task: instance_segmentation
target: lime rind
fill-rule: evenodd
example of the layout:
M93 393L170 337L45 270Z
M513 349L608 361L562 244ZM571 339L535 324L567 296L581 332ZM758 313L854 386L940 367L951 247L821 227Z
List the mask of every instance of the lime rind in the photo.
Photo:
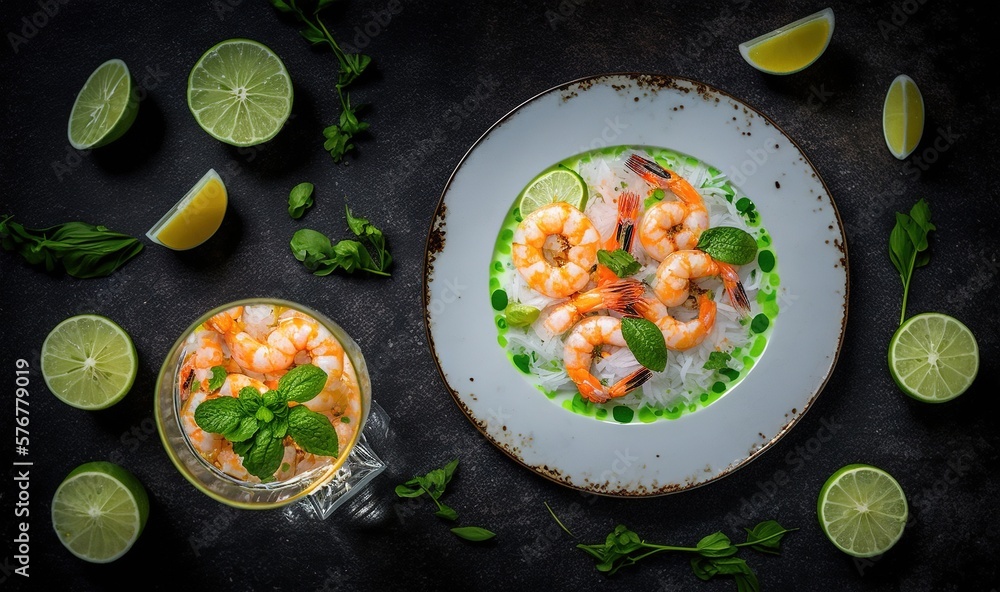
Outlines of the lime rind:
M61 543L76 557L94 563L109 563L119 558L131 549L143 531L148 518L149 508L148 494L139 479L119 465L103 461L95 461L82 464L69 473L57 489L52 499L51 516L53 527Z
M821 489L817 504L817 512L821 529L834 546L852 556L862 558L878 556L886 552L896 544L904 533L909 511L905 493L899 483L887 471L867 464L852 464L841 468L828 478Z
M81 409L94 410L107 408L124 398L133 385L138 369L137 353L130 337L121 327L105 316L85 314L68 318L57 325L48 335L42 345L41 368L44 381L52 394L68 405Z
M138 112L138 96L134 89L135 83L125 62L119 59L110 59L102 64L92 72L78 94L72 107L67 129L68 140L74 149L83 150L104 146L120 138L133 124Z
M253 146L270 140L281 130L291 113L294 92L291 79L281 59L267 46L251 39L237 38L220 42L205 52L194 65L188 77L187 98L188 106L200 127L217 140L239 147Z
M917 400L930 403L943 403L954 399L967 391L974 381L979 368L979 347L974 335L969 328L957 319L946 314L930 312L915 315L900 325L889 342L888 364L892 378L904 393Z
M741 55L748 64L758 70L769 74L780 75L787 75L800 72L817 61L825 52L833 35L835 24L835 18L833 9L828 7L822 10L792 22L745 42L739 44L738 48ZM823 45L813 58L800 66L790 70L774 70L763 67L753 59L750 53L754 46L782 35L805 24L817 20L826 20L829 25L829 30Z

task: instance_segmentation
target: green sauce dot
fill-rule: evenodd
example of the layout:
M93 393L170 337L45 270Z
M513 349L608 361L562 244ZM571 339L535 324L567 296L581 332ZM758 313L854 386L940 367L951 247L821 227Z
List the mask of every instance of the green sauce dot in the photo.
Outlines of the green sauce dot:
M572 402L572 410L577 413L588 415L592 414L592 405L589 401L585 401L579 393L574 395Z
M777 273L772 273L768 275L767 280L770 286L775 287L780 286L780 278Z
M773 252L769 250L761 250L758 255L758 264L761 270L765 272L770 272L774 269L775 261Z
M745 213L751 211L754 207L753 203L748 197L744 197L739 199L736 203L736 207L739 212Z
M530 356L526 354L518 354L511 357L515 366L522 372L526 374L530 374Z
M749 357L744 357L743 360L744 368L743 372L749 372L749 370L753 367L754 363L754 359Z
M688 410L689 412L693 412L697 410L697 406L696 404L692 404L688 406Z
M519 222L523 221L523 217L521 215L519 208L515 208L513 212L513 218L518 222Z
M639 421L643 423L651 423L656 421L656 416L650 408L646 407L642 407L639 411L638 416Z
M770 321L766 314L760 313L754 317L751 323L751 330L755 333L760 333L764 332L769 327Z
M506 348L507 344L508 343L506 338L502 335L498 335L498 342L501 347Z
M501 243L497 245L497 250L498 252L506 255L506 254L510 254L511 250L510 245L506 243Z
M719 373L727 377L732 381L737 379L740 374L738 370L730 368L719 369Z
M721 393L725 391L726 389L726 384L721 382L717 382L712 385L712 390L717 393Z
M514 232L510 229L503 229L500 234L500 239L509 242L513 237Z
M703 401L703 403L708 401L709 397L708 393L702 393L699 398L702 403Z
M765 348L766 342L766 337L760 334L755 341L750 351L750 355L756 358L760 356L763 352Z
M500 283L498 279L496 278L491 278L489 283L491 291L500 288Z
M628 407L619 405L614 407L612 411L613 418L620 423L630 423L634 416L634 411Z
M500 261L496 261L493 266L496 272L502 272L504 271L504 267L502 263Z
M595 417L598 419L602 419L602 420L606 418L608 414L607 410L603 408L597 408L595 412Z
M496 323L498 327L502 330L507 328L507 323L505 318L501 316L497 316L496 319Z
M508 303L508 298L507 294L504 290L500 289L492 292L491 298L491 302L494 309L498 311L503 311L506 307Z

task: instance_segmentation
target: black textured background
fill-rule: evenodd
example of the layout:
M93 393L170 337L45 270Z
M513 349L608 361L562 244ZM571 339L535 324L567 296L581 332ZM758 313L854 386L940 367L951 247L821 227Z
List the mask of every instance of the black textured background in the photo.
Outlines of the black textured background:
M599 541L620 521L652 541L687 545L718 529L740 540L743 527L771 517L798 530L787 537L781 557L742 554L754 566L764 590L992 591L998 587L998 444L993 413L997 348L997 91L992 17L958 1L900 0L893 2L771 3L758 0L687 2L564 0L489 2L345 1L326 13L333 34L350 45L365 27L376 35L356 40L374 60L372 71L351 90L354 101L369 103L370 132L344 166L336 166L322 150L320 129L336 119L335 59L328 51L312 49L264 0L158 2L2 1L1 208L33 228L80 219L143 238L144 252L109 278L81 281L29 267L13 254L0 253L0 442L8 460L31 460L29 579L14 574L16 485L12 465L0 489L0 589L394 590L485 589L556 589L735 590L731 579L699 582L682 556L653 556L607 580L574 544ZM485 440L450 399L427 344L422 310L423 266L428 229L444 183L469 146L501 116L535 94L579 77L621 70L676 75L703 81L758 107L796 140L829 186L845 224L850 256L850 313L839 363L818 402L790 433L750 465L709 486L665 497L627 500L592 497L561 487L519 466ZM199 493L180 476L164 453L153 423L153 388L161 360L181 330L206 308L250 295L283 297L311 305L334 317L361 344L371 368L375 398L391 417L391 438L378 450L391 467L375 480L362 515L342 510L325 521L314 519L304 504L268 512L234 511ZM920 196L930 200L934 223L931 264L915 273L907 312L943 311L962 319L978 336L982 360L978 380L962 398L939 407L920 404L899 393L886 370L885 351L899 316L902 287L886 253L895 210L906 211ZM200 130L185 105L186 74L203 51L230 37L250 37L271 46L284 61L295 83L294 119L267 145L242 150L223 145ZM71 556L54 537L49 516L51 495L66 473L83 461L113 458L141 478L153 500L147 527L132 551L112 565L88 565ZM65 406L47 392L39 370L38 351L47 332L62 319L85 311L109 315L133 335L142 365L128 398L109 410L88 413ZM875 562L857 562L835 550L818 528L814 505L821 484L837 467L867 461L895 474L910 498L912 520L897 547ZM115 144L80 156L67 145L66 123L75 95L93 68L113 56L125 60L146 91L135 126ZM391 278L310 275L291 257L287 240L301 226L343 236L343 198L385 231L396 259ZM737 44L830 5L836 12L836 32L822 59L797 75L771 78L750 68L739 56ZM143 233L211 166L222 175L232 198L226 220L215 237L194 251L179 254L149 243ZM398 503L392 487L457 455L462 464L445 497L466 524L479 524L499 533L492 543L477 546L454 538L427 504ZM887 85L900 72L914 77L923 93L928 120L916 155L899 162L885 148L880 116ZM30 456L14 458L14 363L19 357L31 362ZM316 205L298 222L285 213L288 190L306 179L316 184ZM546 500L578 537L561 532L544 507Z

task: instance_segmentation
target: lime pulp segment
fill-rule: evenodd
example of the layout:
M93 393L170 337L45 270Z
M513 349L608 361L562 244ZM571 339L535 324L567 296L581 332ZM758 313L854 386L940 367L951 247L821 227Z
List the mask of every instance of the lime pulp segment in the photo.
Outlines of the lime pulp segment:
M121 59L112 59L99 66L90 76L77 96L71 112L68 129L69 140L74 149L88 149L102 146L120 137L133 123L138 111L138 99L133 92L133 80L126 65Z
M526 215L544 205L556 202L566 202L582 211L586 206L588 194L588 188L582 178L574 171L561 168L557 168L543 174L533 181L525 190L519 205L521 214Z
M66 320L55 327L43 343L41 359L42 374L47 385L56 397L75 407L89 409L98 409L107 407L121 399L131 387L137 372L137 356L131 339L122 328L109 319L95 315L80 315Z
M245 39L231 39L217 44L202 55L191 71L188 82L187 97L189 107L199 125L209 134L219 140L237 146L249 146L259 144L271 139L278 133L290 115L293 97L292 83L284 64L274 52L258 42Z

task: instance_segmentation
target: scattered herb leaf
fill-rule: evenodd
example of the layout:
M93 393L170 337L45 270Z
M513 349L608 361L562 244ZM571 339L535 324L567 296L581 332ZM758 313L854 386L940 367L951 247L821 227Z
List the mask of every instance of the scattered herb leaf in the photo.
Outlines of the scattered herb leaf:
M0 245L4 250L16 252L32 265L43 265L49 273L60 266L71 276L79 278L94 278L108 276L138 254L144 247L139 240L127 235L111 231L100 225L96 226L83 222L69 222L42 229L27 228L7 217L0 217Z
M381 276L389 276L388 269L392 261L383 233L366 219L353 216L349 208L346 208L349 229L362 240L345 239L334 244L326 235L311 229L301 229L295 232L290 242L290 248L294 257L315 275L322 276L328 275L338 269L348 273L362 271Z
M466 527L460 527L452 528L451 531L457 536L466 540L478 542L488 540L496 537L495 533L480 527L468 526Z
M291 217L295 219L300 219L307 209L313 205L314 201L313 197L314 185L308 182L304 182L295 186L290 192L288 200L288 212Z
M906 317L906 307L913 269L926 265L929 261L930 255L927 251L929 246L928 239L929 232L936 229L930 221L931 212L927 203L922 197L911 209L909 215L896 212L896 223L890 234L889 241L889 252L891 261L898 271L903 285L903 291L900 320L901 325Z
M552 517L556 522L566 533L575 538L576 537L562 522L556 515L552 509L547 502L543 502L546 508Z
M215 366L211 368L212 375L209 380L208 387L209 393L221 388L224 384L228 375L225 368L222 366Z
M709 354L708 359L703 366L703 369L710 370L720 370L728 367L728 363L732 357L728 352L714 351Z

